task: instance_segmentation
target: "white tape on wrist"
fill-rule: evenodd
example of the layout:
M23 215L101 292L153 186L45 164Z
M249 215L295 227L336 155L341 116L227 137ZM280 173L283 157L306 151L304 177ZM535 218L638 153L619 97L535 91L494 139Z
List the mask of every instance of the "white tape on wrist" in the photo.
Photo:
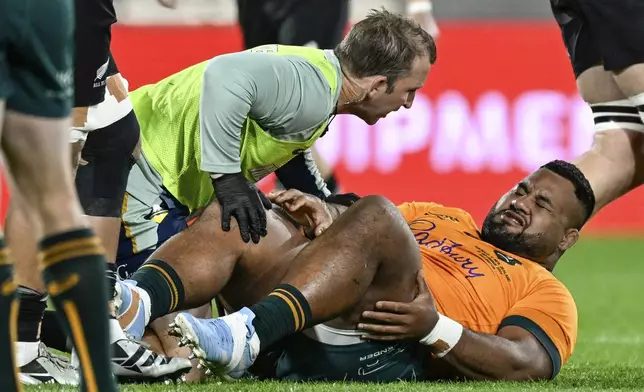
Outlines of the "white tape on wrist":
M417 1L409 2L407 3L406 10L407 14L427 13L432 11L433 7L431 1Z
M461 337L463 332L463 326L457 322L443 315L439 315L439 319L433 330L426 336L420 340L420 343L431 347L433 352L436 357L440 358L444 356L457 344Z

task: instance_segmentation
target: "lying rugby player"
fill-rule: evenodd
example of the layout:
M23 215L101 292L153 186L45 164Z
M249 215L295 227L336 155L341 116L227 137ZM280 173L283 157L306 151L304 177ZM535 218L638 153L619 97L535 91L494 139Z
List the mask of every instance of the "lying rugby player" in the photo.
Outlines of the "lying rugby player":
M269 211L268 236L258 245L245 244L234 234L223 232L218 224L220 209L210 206L193 225L168 241L133 275L133 281L121 282L118 290L123 301L120 311L122 325L139 338L150 321L175 311L201 306L220 293L230 310L241 310L217 319L199 319L182 312L172 327L207 366L233 377L240 377L261 352L267 352L288 335L277 364L277 376L284 379L381 381L455 377L463 379L533 380L554 378L572 353L577 337L577 310L570 292L551 274L558 260L579 238L579 231L593 210L594 198L587 180L575 166L562 160L548 163L519 183L493 206L479 231L468 212L431 203L407 203L397 208L383 197L367 196L349 208L327 203L292 190L271 197L297 222L313 228L317 237L312 241L303 236L295 223L278 211ZM417 274L422 270L428 287L418 295Z

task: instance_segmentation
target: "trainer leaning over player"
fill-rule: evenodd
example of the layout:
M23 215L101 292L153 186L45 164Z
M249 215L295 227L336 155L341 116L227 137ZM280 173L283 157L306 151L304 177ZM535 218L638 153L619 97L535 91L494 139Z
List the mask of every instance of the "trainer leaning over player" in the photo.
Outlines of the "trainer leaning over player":
M154 217L178 205L193 211L216 199L222 207L222 229L229 232L231 217L236 217L243 241L257 243L266 233L266 208L271 206L253 184L309 148L325 132L333 114L353 114L372 124L401 107L411 108L416 91L423 86L431 66L436 61L436 46L431 36L410 19L384 10L374 11L355 26L336 50L321 50L309 47L266 45L242 52L222 55L193 66L152 85L142 87L130 94L141 128L142 156L130 175L124 220L124 234L131 242L133 254L156 247L160 239Z

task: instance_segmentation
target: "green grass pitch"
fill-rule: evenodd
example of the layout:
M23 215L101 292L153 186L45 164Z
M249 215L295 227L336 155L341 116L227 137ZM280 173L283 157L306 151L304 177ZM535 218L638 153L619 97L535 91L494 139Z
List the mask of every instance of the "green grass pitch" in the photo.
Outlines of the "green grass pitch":
M399 383L383 385L368 385L337 383L325 383L313 384L240 382L228 383L213 381L200 384L153 385L149 386L122 385L120 390L124 392L205 392L215 391L230 392L255 391L259 392L280 391L296 392L377 391L393 392L430 391L579 391L620 390L644 391L644 271L644 238L618 239L585 239L565 255L556 270L556 275L568 286L576 300L579 311L579 333L577 345L573 356L554 381L542 383L471 383L447 384L425 383ZM27 391L71 391L75 389L49 386L27 388Z

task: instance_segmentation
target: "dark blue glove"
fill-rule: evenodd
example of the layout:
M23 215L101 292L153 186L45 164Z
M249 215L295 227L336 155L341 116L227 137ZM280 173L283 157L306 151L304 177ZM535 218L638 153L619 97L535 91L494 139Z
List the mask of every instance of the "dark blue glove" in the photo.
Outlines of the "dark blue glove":
M266 236L267 232L266 227L267 223L266 216L266 209L271 209L272 205L265 195L244 177L242 173L236 173L232 174L226 174L212 181L216 197L222 209L222 218L221 225L223 231L229 231L231 216L236 218L243 241L247 243L251 239L256 244L260 241L260 237Z

